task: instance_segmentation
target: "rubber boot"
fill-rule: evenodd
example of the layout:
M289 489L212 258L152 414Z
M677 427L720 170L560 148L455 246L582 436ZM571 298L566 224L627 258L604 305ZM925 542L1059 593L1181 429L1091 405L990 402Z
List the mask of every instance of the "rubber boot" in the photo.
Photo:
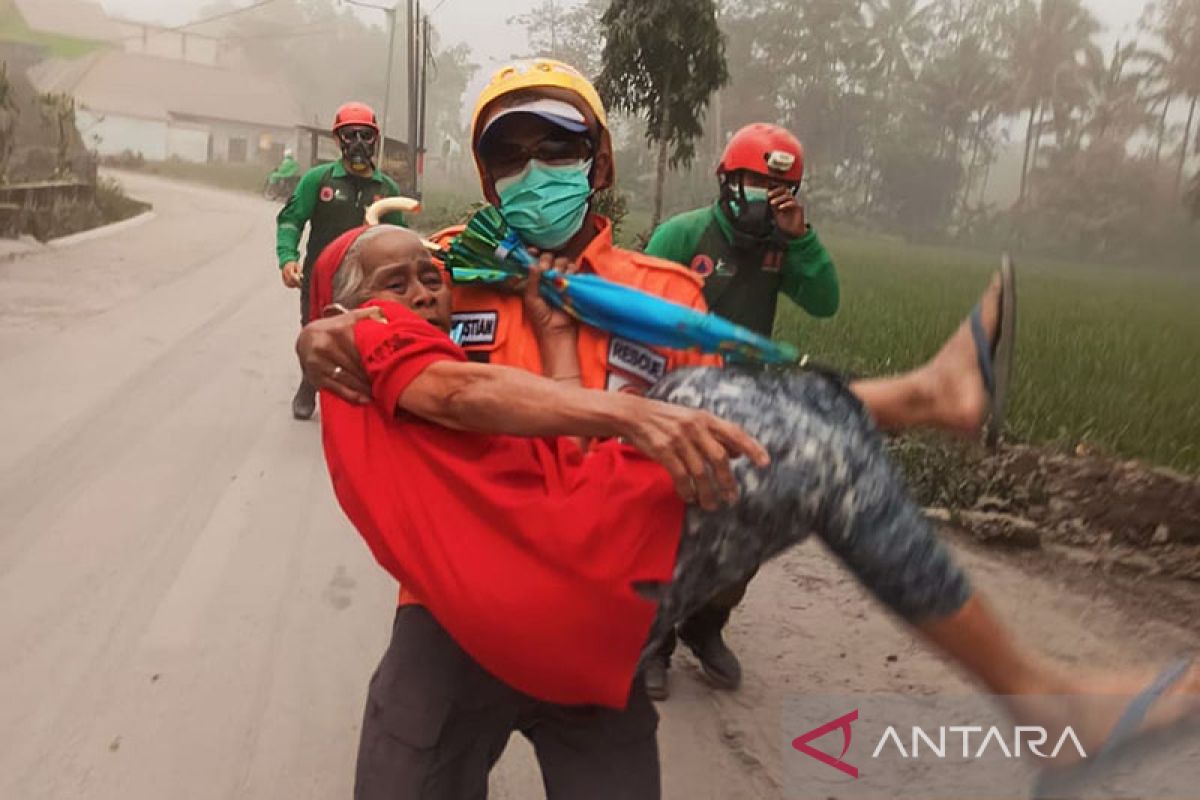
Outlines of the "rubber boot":
M669 673L671 657L677 644L677 639L673 629L667 635L654 654L647 661L642 670L642 675L647 694L652 700L661 701L668 699L669 695Z
M298 420L308 420L312 418L316 409L316 388L305 379L303 378L292 400L292 413L294 418Z
M669 696L669 660L657 655L649 659L643 669L642 675L647 694L653 701L665 701Z
M738 658L723 640L722 631L729 618L732 608L720 604L710 603L688 618L679 628L679 637L698 659L704 674L716 688L732 691L740 687L742 676L742 669Z

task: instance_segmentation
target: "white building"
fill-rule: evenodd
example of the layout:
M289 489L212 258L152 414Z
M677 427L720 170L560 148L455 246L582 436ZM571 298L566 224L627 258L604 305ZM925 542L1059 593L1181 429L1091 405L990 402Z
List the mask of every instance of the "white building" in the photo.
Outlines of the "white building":
M105 49L73 60L53 59L38 64L29 71L30 80L40 92L66 93L75 97L77 123L86 144L102 155L116 155L128 151L156 161L177 158L189 161L278 162L284 147L298 147L299 113L282 84L253 74L171 58Z
M86 146L105 156L136 152L151 160L177 158L189 161L278 162L284 148L298 146L300 115L284 84L257 74L240 62L235 71L230 50L219 37L108 17L100 5L89 0L14 0L15 8L31 30L93 43L96 49L78 59L52 59L33 66L27 75L39 92L70 94L76 99L76 121Z

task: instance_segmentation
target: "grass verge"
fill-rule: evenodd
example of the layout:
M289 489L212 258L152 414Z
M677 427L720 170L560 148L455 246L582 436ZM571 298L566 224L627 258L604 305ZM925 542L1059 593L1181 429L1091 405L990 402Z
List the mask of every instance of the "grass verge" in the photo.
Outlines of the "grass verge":
M1139 459L1200 474L1200 271L1161 270L1152 265L1113 267L1036 259L1018 260L1019 325L1015 382L1009 421L1013 437L1026 442L1086 449ZM783 303L775 332L819 360L864 374L880 375L909 369L930 357L972 308L1000 257L954 248L912 246L890 238L839 233L826 240L842 281L842 308L833 320L813 320L789 303Z

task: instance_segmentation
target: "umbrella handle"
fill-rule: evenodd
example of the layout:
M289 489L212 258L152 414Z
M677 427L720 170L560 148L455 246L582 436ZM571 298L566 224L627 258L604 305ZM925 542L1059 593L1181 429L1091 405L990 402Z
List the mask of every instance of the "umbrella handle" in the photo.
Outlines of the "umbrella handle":
M365 223L370 226L378 225L382 216L386 214L398 211L404 213L421 213L421 202L404 196L395 196L380 199L371 204L365 212Z
M365 211L365 225L374 226L380 224L380 218L386 214L398 211L411 214L420 213L422 209L421 202L410 198L401 196L394 196L380 199L371 204ZM442 254L442 247L427 239L421 238L422 245L430 252L436 255Z

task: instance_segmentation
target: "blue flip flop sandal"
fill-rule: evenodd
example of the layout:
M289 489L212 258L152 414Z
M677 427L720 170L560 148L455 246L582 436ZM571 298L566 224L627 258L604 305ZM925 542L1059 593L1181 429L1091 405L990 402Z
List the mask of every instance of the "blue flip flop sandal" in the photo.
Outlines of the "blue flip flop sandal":
M1003 428L1011 379L1015 346L1016 306L1015 271L1011 258L1006 253L1002 258L1001 275L1000 317L995 336L989 339L982 323L982 307L977 304L970 314L970 326L975 345L980 372L989 398L988 418L985 427L985 440L989 448L996 448Z
M1049 800L1074 796L1082 785L1115 764L1141 740L1163 735L1164 730L1139 732L1139 729L1151 707L1186 675L1194 664L1194 660L1189 658L1172 663L1161 672L1158 677L1131 701L1113 728L1103 746L1095 756L1075 767L1043 771L1036 780L1032 794L1032 800ZM1196 720L1186 720L1178 725L1195 726Z

